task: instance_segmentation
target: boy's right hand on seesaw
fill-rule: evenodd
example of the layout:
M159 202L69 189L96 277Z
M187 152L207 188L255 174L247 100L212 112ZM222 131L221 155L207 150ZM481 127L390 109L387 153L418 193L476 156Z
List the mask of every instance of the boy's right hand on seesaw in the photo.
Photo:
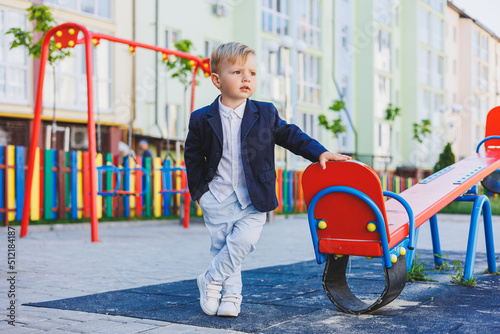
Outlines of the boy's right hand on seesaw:
M319 156L319 162L322 168L322 169L326 169L326 162L329 161L346 161L352 159L351 157L346 155L333 153L328 151L323 153Z

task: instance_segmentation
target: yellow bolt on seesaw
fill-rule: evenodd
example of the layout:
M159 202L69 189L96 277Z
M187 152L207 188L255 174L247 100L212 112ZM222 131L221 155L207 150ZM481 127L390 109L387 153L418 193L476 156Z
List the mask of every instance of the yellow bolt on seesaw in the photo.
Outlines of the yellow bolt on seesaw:
M375 232L376 230L376 225L373 223L368 223L367 226L367 230L370 232Z
M322 230L323 230L327 228L327 224L326 223L324 220L320 220L318 223L318 228Z

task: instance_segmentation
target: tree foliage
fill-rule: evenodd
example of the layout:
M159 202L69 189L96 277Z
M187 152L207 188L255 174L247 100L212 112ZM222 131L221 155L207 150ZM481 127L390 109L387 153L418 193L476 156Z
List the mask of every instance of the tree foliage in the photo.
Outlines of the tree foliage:
M433 172L436 172L442 169L455 163L455 156L453 152L452 151L451 143L447 143L444 148L443 152L440 154L438 162L434 165Z
M334 135L336 139L340 133L346 132L345 126L342 124L342 120L339 118L332 120L332 122L328 121L327 117L323 114L318 116L319 124ZM334 100L332 104L329 109L335 112L337 112L345 108L345 102L342 100Z
M28 49L29 55L35 58L40 58L42 49L43 40L47 32L57 24L53 17L49 7L42 5L33 5L25 10L29 12L29 20L35 23L33 29L29 31L26 31L20 28L12 28L5 34L9 34L13 35L13 40L10 49L16 48L20 46L24 46ZM66 50L60 50L56 48L53 38L49 43L48 62L53 66L55 62L70 55L70 52ZM37 37L41 35L39 39Z
M423 143L423 138L426 134L431 133L431 121L428 119L424 119L420 124L418 123L413 123L413 139L418 141L419 143Z
M185 87L191 85L195 64L193 60L176 57L172 55L167 59L166 64L169 72L172 72L171 77L173 78L177 78L181 84ZM189 40L187 38L175 43L174 45L177 50L187 53L190 53L194 50L193 43Z

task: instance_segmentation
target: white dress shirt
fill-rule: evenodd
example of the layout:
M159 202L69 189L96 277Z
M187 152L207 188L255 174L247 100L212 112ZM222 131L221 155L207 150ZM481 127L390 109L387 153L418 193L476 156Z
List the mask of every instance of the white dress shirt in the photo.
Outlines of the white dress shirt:
M208 185L215 198L221 203L226 199L234 192L243 209L247 207L251 204L244 173L241 156L241 125L246 103L246 101L239 106L234 110L222 104L219 96L219 110L221 118L223 134L223 150L221 159L214 177Z

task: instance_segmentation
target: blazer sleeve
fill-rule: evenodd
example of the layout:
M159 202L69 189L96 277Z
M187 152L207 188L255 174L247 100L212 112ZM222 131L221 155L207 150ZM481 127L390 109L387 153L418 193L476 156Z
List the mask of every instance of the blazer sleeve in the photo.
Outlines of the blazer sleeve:
M328 150L316 140L312 138L301 130L297 125L288 123L280 118L279 114L276 108L272 105L272 113L273 117L272 121L272 125L275 131L275 140L276 144L289 150L293 153L301 156L313 162L318 162L320 155Z
M184 154L189 190L193 201L197 200L204 194L206 187L206 181L203 177L203 173L205 161L202 149L201 130L199 123L199 119L197 119L197 113L192 113L189 122L189 129L185 144L185 150Z

